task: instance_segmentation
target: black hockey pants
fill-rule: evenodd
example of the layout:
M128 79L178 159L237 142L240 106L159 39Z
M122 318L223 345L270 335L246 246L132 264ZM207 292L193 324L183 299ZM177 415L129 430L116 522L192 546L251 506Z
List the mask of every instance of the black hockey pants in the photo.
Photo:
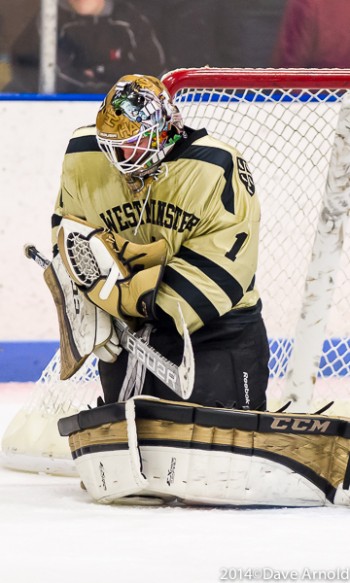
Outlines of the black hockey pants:
M258 410L266 410L266 392L268 377L269 348L265 327L260 313L247 318L242 309L243 317L238 317L232 312L210 323L191 335L195 359L195 380L193 392L189 401L206 406ZM114 364L99 362L100 377L106 403L116 402L126 373L128 354L124 350ZM161 328L154 326L149 343L167 358L177 364L181 363L183 348L183 340L174 329ZM142 394L154 396L175 401L182 400L151 373L147 371Z

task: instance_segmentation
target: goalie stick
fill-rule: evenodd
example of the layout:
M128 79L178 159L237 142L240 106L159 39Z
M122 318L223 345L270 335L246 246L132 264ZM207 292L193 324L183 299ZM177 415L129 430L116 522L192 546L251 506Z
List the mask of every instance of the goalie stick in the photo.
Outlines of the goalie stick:
M184 348L182 361L178 366L167 359L131 330L126 323L113 317L113 321L118 335L121 346L128 352L132 354L135 358L175 393L182 398L186 400L190 397L193 389L194 381L194 356L190 336L179 306L184 332ZM27 244L24 248L25 256L33 260L44 269L50 266L50 261L38 251L34 245Z

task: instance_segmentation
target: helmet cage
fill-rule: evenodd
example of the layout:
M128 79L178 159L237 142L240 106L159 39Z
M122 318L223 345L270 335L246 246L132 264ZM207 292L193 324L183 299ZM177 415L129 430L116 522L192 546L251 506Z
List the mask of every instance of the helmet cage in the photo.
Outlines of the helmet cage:
M127 139L121 140L115 139L108 137L97 136L99 146L110 162L121 172L125 174L147 172L164 158L165 154L162 150L167 139L167 133L163 129L162 133L159 128L159 122L154 124L141 130L137 135ZM135 159L136 153L138 155ZM127 156L125 150L127 150Z

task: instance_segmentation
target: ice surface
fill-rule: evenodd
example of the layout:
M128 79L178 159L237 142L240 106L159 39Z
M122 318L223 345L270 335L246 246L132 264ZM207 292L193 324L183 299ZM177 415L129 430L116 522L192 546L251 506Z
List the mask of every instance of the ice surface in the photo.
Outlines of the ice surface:
M0 468L0 583L169 583L213 583L221 581L275 581L289 576L288 580L335 580L334 571L343 580L350 580L350 562L347 536L350 514L347 508L277 509L234 509L103 506L92 502L86 492L80 489L78 479L27 474ZM27 397L27 387L6 385L0 388L0 434L2 434L12 417ZM316 571L325 569L327 578L321 572L318 578ZM225 577L224 567L233 568Z

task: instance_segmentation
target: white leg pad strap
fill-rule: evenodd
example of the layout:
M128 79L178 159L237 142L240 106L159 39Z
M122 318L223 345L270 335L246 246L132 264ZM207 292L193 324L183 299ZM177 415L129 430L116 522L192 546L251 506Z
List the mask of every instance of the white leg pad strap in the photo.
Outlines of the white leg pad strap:
M102 503L112 503L123 497L138 494L147 489L148 483L141 469L141 460L138 448L135 418L135 411L134 400L118 405L113 414L114 422L104 423L96 427L85 429L71 435L69 439L72 452L80 478L93 499ZM102 411L106 407L101 407L98 411Z

